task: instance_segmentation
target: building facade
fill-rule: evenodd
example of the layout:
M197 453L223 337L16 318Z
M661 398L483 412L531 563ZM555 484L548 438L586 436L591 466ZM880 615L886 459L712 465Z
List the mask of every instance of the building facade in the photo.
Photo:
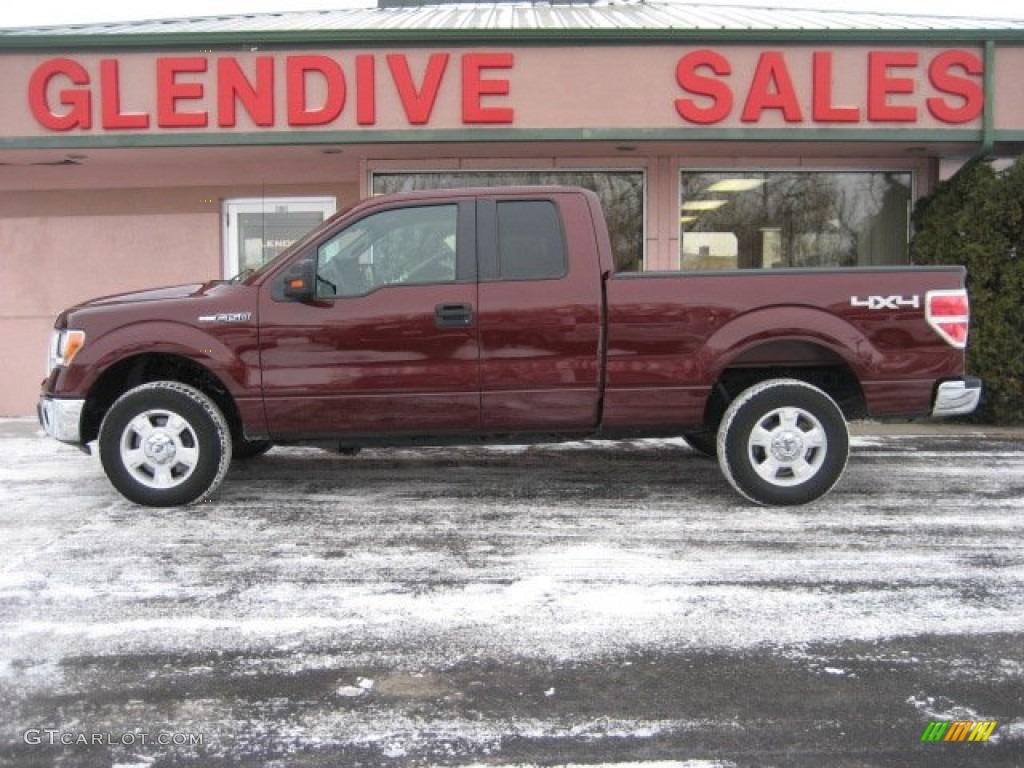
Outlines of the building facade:
M325 216L368 195L423 187L568 182L595 189L603 200L619 270L712 270L818 268L907 264L913 203L971 159L1016 156L1024 145L1024 91L1016 81L1024 66L1024 21L925 18L858 13L729 9L676 3L511 3L398 7L0 31L0 331L7 353L6 375L0 381L0 416L33 413L54 315L66 306L96 296L152 286L226 278L267 261Z

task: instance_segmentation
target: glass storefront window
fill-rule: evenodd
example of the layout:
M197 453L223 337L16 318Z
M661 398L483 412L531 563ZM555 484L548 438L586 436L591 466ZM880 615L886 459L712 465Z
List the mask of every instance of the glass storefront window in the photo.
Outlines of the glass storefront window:
M510 170L506 171L375 172L372 177L372 190L374 194L380 194L429 189L446 189L481 186L546 185L568 185L582 187L594 191L600 199L608 225L617 271L639 271L643 268L644 224L644 172L635 170L573 170L552 169L539 171Z
M336 211L335 198L247 198L226 200L224 204L225 277L231 277L239 273L258 269Z
M680 269L687 271L793 268L827 268L907 264L912 173L901 171L755 171L724 172L682 171L680 187Z

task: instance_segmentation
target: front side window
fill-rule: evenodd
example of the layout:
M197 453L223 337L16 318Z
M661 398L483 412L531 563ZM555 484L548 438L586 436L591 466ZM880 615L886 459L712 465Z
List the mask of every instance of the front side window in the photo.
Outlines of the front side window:
M680 270L691 271L797 268L827 268L907 264L912 173L899 171L868 171L700 172L682 171L680 187Z
M387 285L403 285L454 281L456 277L456 249L458 205L450 204L396 209L373 214L354 223L319 246L317 253L317 296L325 298L362 295Z

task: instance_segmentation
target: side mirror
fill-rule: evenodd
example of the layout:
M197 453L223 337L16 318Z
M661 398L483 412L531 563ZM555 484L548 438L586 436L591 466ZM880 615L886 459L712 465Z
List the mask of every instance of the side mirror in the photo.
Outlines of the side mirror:
M314 261L306 259L297 262L290 266L283 276L283 295L288 299L303 302L312 301L316 295L316 279Z

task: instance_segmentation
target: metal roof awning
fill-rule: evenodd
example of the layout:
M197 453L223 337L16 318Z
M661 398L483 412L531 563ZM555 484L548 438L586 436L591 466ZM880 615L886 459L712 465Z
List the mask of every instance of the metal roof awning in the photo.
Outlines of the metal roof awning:
M490 40L612 42L696 40L820 39L826 34L829 40L1024 40L1024 20L909 15L856 11L835 11L712 5L694 3L629 0L582 2L464 2L424 3L413 0L384 0L381 6L302 12L286 12L8 29L0 29L0 48L136 45L162 46L195 42L229 42L266 43L337 42L486 41Z

